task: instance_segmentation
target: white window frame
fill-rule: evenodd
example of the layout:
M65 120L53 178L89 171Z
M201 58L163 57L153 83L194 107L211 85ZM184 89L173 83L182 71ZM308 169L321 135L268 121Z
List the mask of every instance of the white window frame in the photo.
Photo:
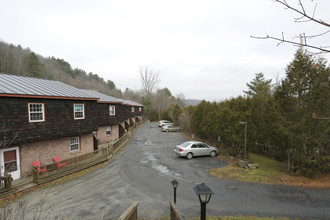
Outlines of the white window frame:
M134 107L131 107L131 112L134 112Z
M114 114L115 116L115 105L109 105L109 115L113 116Z
M28 103L28 110L29 118L29 122L44 122L45 120L45 107L44 103ZM42 114L42 119L40 120L34 120L31 118L31 114L36 114L34 113L41 114ZM31 106L32 105L41 105L41 111L32 111Z
M84 104L74 104L73 108L74 112L74 119L77 120L81 119L85 119L85 117ZM79 106L81 105L82 107L82 111L76 111L76 108L74 107ZM76 113L79 113L82 112L82 117L76 117Z
M70 145L70 152L72 152L79 151L80 149L80 144L79 137L72 137L72 139L71 137L69 141ZM76 149L76 147L75 148L75 149L73 149L71 148L74 146L77 146L78 148Z
M107 126L109 127L106 127L106 136L111 136L111 129L112 131L111 126ZM109 135L108 133L109 131Z

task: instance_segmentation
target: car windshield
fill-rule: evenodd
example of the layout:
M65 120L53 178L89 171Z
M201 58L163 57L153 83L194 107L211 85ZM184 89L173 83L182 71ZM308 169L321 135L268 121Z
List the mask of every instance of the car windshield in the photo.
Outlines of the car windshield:
M191 143L189 142L185 142L181 144L180 143L180 147L184 148L188 147Z

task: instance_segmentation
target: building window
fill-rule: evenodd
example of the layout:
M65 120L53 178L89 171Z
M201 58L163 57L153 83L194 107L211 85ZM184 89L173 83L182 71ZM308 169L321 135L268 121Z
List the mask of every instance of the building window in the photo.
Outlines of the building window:
M84 105L82 104L74 104L74 119L84 119Z
M115 106L114 105L110 105L109 108L109 114L111 115L115 115Z
M106 134L107 136L111 135L111 127L107 127L106 130Z
M134 107L131 107L131 112L134 112Z
M79 137L73 137L75 138L70 138L70 151L75 151L79 150Z
M32 122L41 122L45 121L44 112L44 104L36 103L29 103L29 121Z
M142 108L140 106L139 109L140 113L142 110Z

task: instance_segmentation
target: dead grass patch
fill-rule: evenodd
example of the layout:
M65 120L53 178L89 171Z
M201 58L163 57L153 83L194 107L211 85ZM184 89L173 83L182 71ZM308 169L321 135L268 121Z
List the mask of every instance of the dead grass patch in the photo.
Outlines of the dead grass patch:
M215 168L210 170L210 174L216 176L220 178L244 182L252 182L268 184L281 184L285 185L298 186L330 189L330 174L324 176L320 178L311 179L304 177L293 176L289 174L285 171L286 164L263 156L254 154L250 154L249 160L259 164L259 168L254 170L241 168L227 158L224 158L224 156L218 156L222 159L229 161L229 165L225 167L221 168Z

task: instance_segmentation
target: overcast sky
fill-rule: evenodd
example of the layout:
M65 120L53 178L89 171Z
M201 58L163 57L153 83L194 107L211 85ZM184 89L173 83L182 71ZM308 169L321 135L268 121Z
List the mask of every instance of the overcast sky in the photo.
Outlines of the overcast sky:
M249 37L271 35L280 37L282 32L289 41L301 33L316 34L326 31L324 27L314 23L295 23L294 18L300 16L289 10L285 10L283 6L270 0L139 0L28 0L0 0L0 40L27 48L45 57L52 56L66 60L73 67L97 74L105 80L112 80L118 88L124 91L126 87L138 91L141 87L138 70L140 66L147 66L159 72L160 81L158 88L168 87L173 95L183 94L186 98L218 101L243 95L242 91L247 89L246 84L254 78L256 73L263 72L268 80L284 76L286 67L293 59L296 47L286 44L277 46L277 42L270 40L259 40ZM330 22L330 0L303 0L307 11L313 13L313 5L318 2L315 17ZM330 33L314 40L316 45L329 45ZM298 0L287 0L296 6ZM328 61L330 55L323 55Z

